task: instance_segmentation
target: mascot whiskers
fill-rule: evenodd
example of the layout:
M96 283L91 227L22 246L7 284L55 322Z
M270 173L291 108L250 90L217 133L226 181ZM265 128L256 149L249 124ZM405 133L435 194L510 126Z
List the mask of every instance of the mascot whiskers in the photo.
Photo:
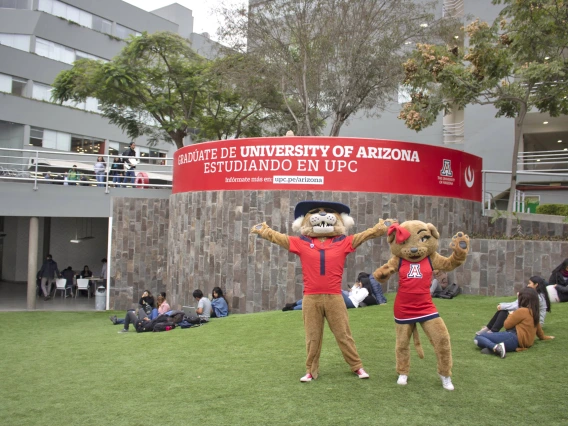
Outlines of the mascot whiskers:
M375 226L355 235L347 235L349 230L354 224L349 207L341 203L320 201L302 201L295 208L292 229L301 234L299 237L286 235L273 230L265 223L254 226L250 231L269 241L277 244L300 257L302 268L304 285L302 310L306 339L307 358L306 363L306 373L299 381L308 382L318 377L319 369L319 360L321 351L325 319L328 323L346 362L350 365L352 371L360 378L364 379L370 377L364 370L351 333L347 311L341 291L342 278L346 256L367 240L384 235L393 220L379 221Z
M378 281L385 283L392 274L399 272L399 286L394 305L394 314L396 326L396 370L399 375L397 383L406 386L410 365L410 338L413 334L415 345L420 359L424 356L415 324L420 323L434 348L437 359L437 368L444 388L448 390L454 389L451 379L452 357L449 333L432 300L430 290L433 270L451 271L465 262L469 247L469 237L460 231L454 235L450 247L453 251L449 258L437 254L439 234L435 226L430 223L413 220L390 226L388 233L388 241L393 255L386 264L377 269L373 274Z

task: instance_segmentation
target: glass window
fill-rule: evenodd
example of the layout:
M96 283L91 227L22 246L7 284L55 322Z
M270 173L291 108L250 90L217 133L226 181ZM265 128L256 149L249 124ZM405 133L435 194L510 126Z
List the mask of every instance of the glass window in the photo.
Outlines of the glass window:
M152 164L165 165L165 159L167 155L167 153L162 151L150 149L150 157L155 157L150 160L151 165ZM164 160L160 160L159 158L164 158Z
M0 75L0 92L11 93L12 89L12 77L7 75L1 74Z
M69 64L72 64L75 60L75 50L40 38L36 38L36 43L35 52L37 55L47 57L51 59Z
M101 32L108 34L112 34L112 23L109 21L95 15L93 15L92 20L92 29Z
M149 148L137 146L136 149L137 152L141 163L148 163L150 162L148 158L150 156L149 149Z
M0 33L0 44L28 52L30 51L30 36L26 35L12 34Z
M31 127L30 132L30 138L29 145L38 147L42 147L43 133L43 129L34 127Z
M99 113L100 112L99 107L99 103L98 99L90 97L88 97L85 104L85 108L87 111Z
M19 9L31 9L31 0L0 0L0 8Z
M75 152L89 154L104 154L104 143L103 141L81 136L72 135L71 140L71 147L70 151Z
M109 142L109 145L108 154L114 156L118 156L119 154L119 150L120 144L116 142Z
M38 6L38 10L41 11L43 11L52 14L53 12L53 0L39 0Z
M118 24L116 24L115 31L115 36L116 36L122 39L126 39L131 35L137 35L136 31L133 30Z
M31 127L30 132L30 140L29 145L39 147L69 151L71 138L71 135L63 132L59 132L35 127Z
M19 78L13 77L12 80L12 88L11 93L15 95L21 96L25 96L25 89L27 82L27 80Z
M51 102L51 93L52 87L48 85L37 83L34 82L32 92L32 98L35 99L44 101Z

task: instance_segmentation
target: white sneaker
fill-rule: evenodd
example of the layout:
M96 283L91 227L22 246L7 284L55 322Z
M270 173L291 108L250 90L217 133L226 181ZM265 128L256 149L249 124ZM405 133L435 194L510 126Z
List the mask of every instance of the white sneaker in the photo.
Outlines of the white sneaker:
M309 382L313 380L315 380L311 374L309 373L308 373L299 380L302 382Z
M443 386L444 389L449 390L454 390L454 387L451 380L451 377L448 376L448 377L440 375L439 375L441 379Z
M361 368L354 372L360 379L367 379L369 378L369 374L362 368Z
M407 375L401 375L403 374L399 375L397 382L398 385L407 385L407 381L408 377Z

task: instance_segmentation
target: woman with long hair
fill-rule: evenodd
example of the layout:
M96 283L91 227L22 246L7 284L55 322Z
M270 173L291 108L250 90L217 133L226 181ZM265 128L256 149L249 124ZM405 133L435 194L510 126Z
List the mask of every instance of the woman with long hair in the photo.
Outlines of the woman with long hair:
M170 311L171 309L166 299L166 294L165 292L161 292L159 296L158 294L157 301L157 314L156 316L164 314Z
M558 266L554 269L549 279L550 290L555 300L559 302L568 302L568 257Z
M518 304L519 308L509 315L505 321L504 325L506 332L486 333L475 336L474 342L478 347L482 348L482 353L494 353L504 359L507 352L516 351L523 351L533 346L535 335L541 340L547 340L554 339L554 336L545 336L539 322L539 298L535 289L530 287L525 287L518 293Z
M507 303L499 303L497 306L497 311L487 325L477 332L478 335L489 332L497 332L501 330L507 317L513 312L518 309L518 299L513 302ZM539 276L532 276L528 282L527 287L535 289L537 292L539 300L539 321L541 326L543 326L547 312L551 312L550 303L545 280Z
M228 316L228 304L221 288L219 287L214 287L212 291L212 297L211 304L212 308L211 313L211 317L224 317Z

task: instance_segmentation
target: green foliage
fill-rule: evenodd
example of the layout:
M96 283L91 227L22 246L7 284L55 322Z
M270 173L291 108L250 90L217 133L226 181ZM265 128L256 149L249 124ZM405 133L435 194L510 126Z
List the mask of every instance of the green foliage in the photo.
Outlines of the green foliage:
M329 329L325 330L318 380L305 384L298 383L305 370L305 345L301 312L272 312L229 316L198 328L157 333L117 333L120 327L111 325L105 312L1 312L4 344L0 346L0 356L5 372L0 390L0 415L9 426L94 425L186 424L198 415L200 424L219 425L487 425L504 418L508 424L527 425L542 423L556 425L565 424L565 376L559 373L558 361L563 359L568 346L568 329L565 325L568 304L555 304L546 318L545 333L557 337L550 341L537 341L529 351L508 354L505 359L481 354L473 343L474 333L494 315L496 303L514 300L512 288L510 297L486 297L462 295L452 300L435 299L435 303L452 337L454 392L444 391L437 375L435 355L423 331L418 327L426 359L419 359L411 347L412 366L407 386L397 386L394 354L395 330L392 314L393 294L387 294L388 305L349 310L351 329L365 368L371 376L369 380L360 380L349 370ZM520 409L520 390L530 388L530 402ZM496 380L500 391L496 398Z
M568 216L568 205L564 204L543 204L538 206L537 207L536 212L539 214L557 215L564 216Z
M137 37L131 37L121 52L111 61L106 63L85 59L76 61L71 69L59 73L53 85L52 98L60 103L69 100L80 102L89 97L97 98L103 115L113 124L117 125L133 139L146 135L151 145L161 141L172 142L179 148L183 146L184 138L197 129L201 140L248 136L259 136L263 134L263 103L249 93L237 92L233 83L223 74L216 71L216 62L210 63L193 51L186 40L175 34L164 32L150 34L145 33Z

